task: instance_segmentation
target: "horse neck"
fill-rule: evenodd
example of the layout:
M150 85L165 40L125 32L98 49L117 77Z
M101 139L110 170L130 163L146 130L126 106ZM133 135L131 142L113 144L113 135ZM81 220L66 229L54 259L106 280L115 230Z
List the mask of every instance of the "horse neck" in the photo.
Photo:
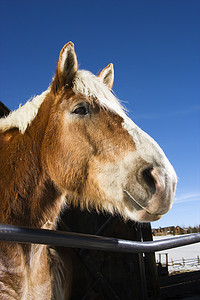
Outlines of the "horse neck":
M50 105L50 99L45 99L40 108L37 115L24 134L19 133L17 129L10 130L9 134L12 137L0 149L2 158L0 164L0 184L1 198L2 200L0 204L0 222L18 225L22 225L41 228L47 221L55 222L59 212L62 201L62 196L51 180L43 167L41 159L41 147L49 117Z

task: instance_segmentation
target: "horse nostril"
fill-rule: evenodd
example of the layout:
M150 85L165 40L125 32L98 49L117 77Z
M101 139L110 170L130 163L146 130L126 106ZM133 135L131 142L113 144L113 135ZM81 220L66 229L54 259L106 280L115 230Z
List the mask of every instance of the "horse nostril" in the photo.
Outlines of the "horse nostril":
M150 190L153 195L156 191L156 183L154 178L152 174L152 172L153 168L151 167L146 168L145 170L143 170L142 174L143 178L150 189Z

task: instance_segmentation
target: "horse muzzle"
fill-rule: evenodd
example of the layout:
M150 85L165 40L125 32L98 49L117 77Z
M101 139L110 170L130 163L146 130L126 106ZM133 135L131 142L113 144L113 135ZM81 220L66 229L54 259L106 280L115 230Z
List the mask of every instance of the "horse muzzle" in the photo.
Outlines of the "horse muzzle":
M152 165L140 170L139 175L136 175L138 186L130 188L127 186L124 190L124 194L128 205L129 215L131 210L133 211L134 217L137 221L155 221L161 218L161 216L168 212L172 205L177 183L177 178L174 169L170 164L170 168L168 168L167 173L165 168L153 167Z

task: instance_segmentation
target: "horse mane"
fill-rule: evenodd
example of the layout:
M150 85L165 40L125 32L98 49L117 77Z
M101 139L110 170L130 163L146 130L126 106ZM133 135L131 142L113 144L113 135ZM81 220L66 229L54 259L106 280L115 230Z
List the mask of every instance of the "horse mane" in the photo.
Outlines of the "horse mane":
M115 113L123 117L125 116L125 108L121 104L119 100L115 97L112 91L95 75L88 71L82 70L78 70L75 75L72 85L72 89L75 94L81 94L89 99L93 98L102 108ZM18 128L21 133L23 134L36 116L40 107L50 90L49 88L40 95L36 96L29 100L22 106L20 105L18 109L12 112L7 116L0 119L0 130L3 132L13 128Z
M0 130L3 132L13 128L18 128L21 133L23 134L28 126L29 125L30 125L32 121L35 117L36 116L40 106L49 92L49 89L48 89L40 95L38 95L29 100L22 106L20 105L18 109L13 111L9 113L9 115L0 119Z

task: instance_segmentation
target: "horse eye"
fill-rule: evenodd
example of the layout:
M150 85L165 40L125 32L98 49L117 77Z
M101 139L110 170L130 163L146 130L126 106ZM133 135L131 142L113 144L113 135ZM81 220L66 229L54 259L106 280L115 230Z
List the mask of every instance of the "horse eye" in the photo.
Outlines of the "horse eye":
M80 107L75 108L73 111L74 114L83 115L87 115L88 114L88 110L87 107L83 106L78 106Z

